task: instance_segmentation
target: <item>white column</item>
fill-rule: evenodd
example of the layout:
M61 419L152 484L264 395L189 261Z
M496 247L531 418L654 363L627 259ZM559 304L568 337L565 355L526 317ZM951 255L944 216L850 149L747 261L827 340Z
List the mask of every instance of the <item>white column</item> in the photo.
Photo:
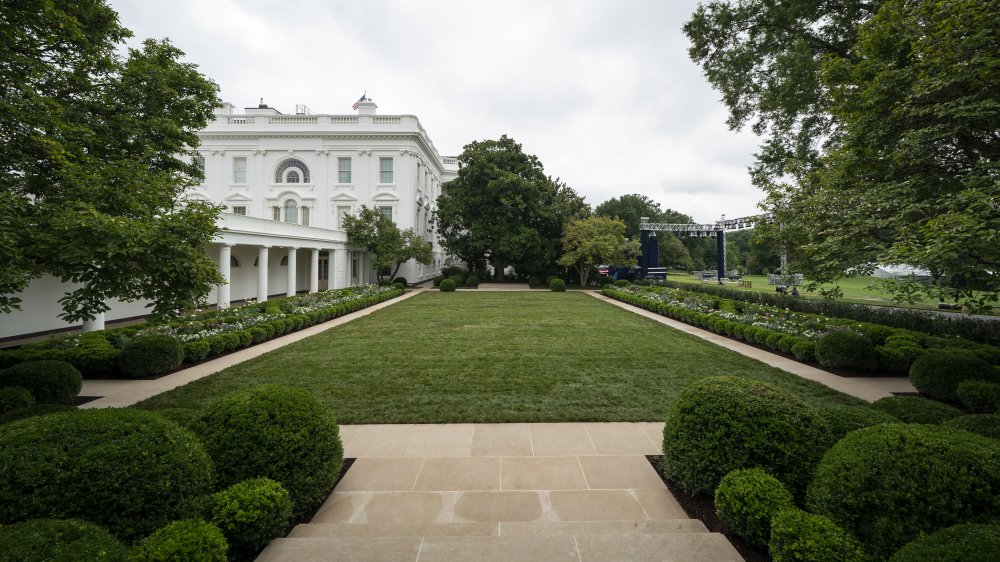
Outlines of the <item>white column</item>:
M105 328L105 313L102 312L95 315L95 318L91 320L84 320L82 328L83 333L104 330Z
M268 298L268 254L269 246L263 246L258 248L258 294L257 298L259 302L266 302Z
M317 293L319 289L319 260L320 250L314 247L311 251L310 280L310 284L309 293Z
M231 250L232 246L228 244L223 244L219 249L219 269L224 282L218 286L218 292L217 307L220 309L225 309L230 307L230 299L231 293L230 289L231 277Z
M343 248L339 248L332 251L334 258L332 270L333 288L338 289L349 286L349 279L348 279L350 267L349 260L349 254L347 250Z
M287 274L288 283L286 295L289 296L293 296L296 294L297 256L298 247L288 248L287 261L287 265L288 269Z

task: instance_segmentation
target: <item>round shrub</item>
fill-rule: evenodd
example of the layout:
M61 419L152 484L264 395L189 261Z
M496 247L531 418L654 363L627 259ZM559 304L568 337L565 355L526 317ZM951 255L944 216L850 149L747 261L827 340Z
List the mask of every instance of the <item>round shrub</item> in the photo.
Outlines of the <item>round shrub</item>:
M794 507L794 498L781 482L760 468L734 470L723 477L715 491L715 506L718 517L737 535L745 538L752 544L759 546L766 546L770 535L771 520L778 511L785 508Z
M877 368L878 357L873 344L865 336L850 330L834 330L824 335L817 340L815 350L817 360L821 366L833 369L861 370L862 371L873 370Z
M453 292L456 290L457 286L456 282L452 279L449 278L442 281L438 289L442 292Z
M811 511L824 515L854 534L881 558L886 558L903 545L924 533L959 523L990 521L1000 514L1000 446L995 441L973 434L932 425L886 424L862 429L849 434L830 449L816 468L814 479L808 488L807 503Z
M434 277L432 281L432 285L437 288L445 278L443 275L439 275L435 277Z
M980 562L990 560L1000 560L1000 525L976 524L962 524L945 528L906 544L890 558L888 562Z
M995 439L1000 439L1000 414L978 414L961 416L948 420L942 424L943 426L967 431Z
M409 285L408 284L408 280L404 277L401 276L394 278L392 282L394 284L399 284L403 286L404 288Z
M40 360L20 363L0 372L0 387L18 386L28 389L38 404L71 404L82 388L82 377L80 371L67 362L51 360Z
M992 413L1000 411L1000 384L992 383L986 381L976 380L968 380L960 383L956 390L956 394L964 406L974 413Z
M917 358L913 363L909 372L910 381L918 391L932 398L940 400L957 401L956 389L961 382L969 380L984 380L988 382L1000 382L994 367L982 359L961 353L931 352Z
M136 378L144 377L169 371L175 369L180 366L184 358L184 349L182 344L176 339L170 336L162 335L138 336L126 344L119 357L119 366L123 373Z
M899 374L908 373L913 359L903 351L895 347L876 347L878 367L879 370L890 373L897 373Z
M136 545L131 552L132 560L144 562L173 562L187 560L203 562L227 562L228 545L222 532L213 524L197 519L183 519L171 523L159 529Z
M209 342L205 340L198 340L189 342L183 344L184 356L184 361L192 363L200 361L206 358L211 352L211 347Z
M811 514L796 508L780 510L771 521L771 534L769 542L769 551L774 562L866 562L870 559L865 553L859 541L846 532L827 517Z
M785 483L794 494L800 494L805 488L813 468L831 442L829 430L824 421L807 405L789 392L765 382L731 377L713 377L698 380L683 390L672 406L664 428L664 475L688 493L712 493L723 476L737 468L762 467Z
M99 526L89 522L77 519L35 519L0 528L0 562L41 562L77 560L119 562L127 560L128 550L106 530Z
M23 387L17 386L10 386L8 387L0 387L0 415L31 407L35 404L35 399L29 390Z
M835 441L838 441L850 432L862 428L885 423L897 423L901 421L889 414L879 410L864 406L830 406L815 409L816 411L829 425Z
M872 403L870 407L893 416L906 423L932 424L938 424L955 417L962 415L961 411L954 407L918 396L893 396L880 399Z
M131 540L144 536L167 522L185 514L191 500L210 492L213 478L211 461L196 437L176 424L154 413L131 409L108 409L65 412L17 421L0 426L0 486L0 524L42 517L66 518L84 517L103 526L122 539Z
M536 288L542 285L540 278L534 275L528 277L528 282L529 288Z
M289 493L295 506L294 515L303 515L314 509L327 498L343 464L343 450L338 427L329 409L308 392L298 388L266 385L233 393L224 397L208 407L193 425L193 429L200 435L209 454L215 462L220 486L228 486L249 478L264 477L280 482Z
M816 360L815 351L815 342L808 340L800 340L793 344L791 351L795 358L800 361L809 362Z
M565 292L566 288L565 281L559 278L555 278L549 283L549 287L551 291L556 292Z
M453 281L457 287L463 286L465 282L465 276L462 274L455 274L448 278Z
M78 409L74 406L65 404L36 404L29 407L11 411L5 414L0 414L0 424L4 424L23 419L34 417L42 416L58 412L74 411Z
M212 496L211 521L221 529L230 546L232 554L239 556L251 556L257 553L273 539L285 535L291 518L293 506L288 493L278 482L264 477L240 482Z
M474 275L470 275L466 280L466 286L472 288L477 288L480 282L478 277Z

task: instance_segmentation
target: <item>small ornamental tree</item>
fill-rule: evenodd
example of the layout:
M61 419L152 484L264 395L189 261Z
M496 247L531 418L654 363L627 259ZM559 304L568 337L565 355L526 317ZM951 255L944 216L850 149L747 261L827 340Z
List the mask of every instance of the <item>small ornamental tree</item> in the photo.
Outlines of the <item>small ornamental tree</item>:
M425 265L430 264L433 257L431 245L412 229L400 230L393 221L379 210L362 205L360 211L355 215L346 215L344 219L344 229L352 242L362 246L374 256L374 262L378 281L381 282L383 278L382 272L391 268L391 274L386 277L394 280L402 264L411 259Z
M573 221L566 225L563 237L563 255L558 261L559 265L572 266L579 273L581 285L585 286L591 269L601 263L624 263L639 253L638 243L625 238L626 225L622 220L595 215Z

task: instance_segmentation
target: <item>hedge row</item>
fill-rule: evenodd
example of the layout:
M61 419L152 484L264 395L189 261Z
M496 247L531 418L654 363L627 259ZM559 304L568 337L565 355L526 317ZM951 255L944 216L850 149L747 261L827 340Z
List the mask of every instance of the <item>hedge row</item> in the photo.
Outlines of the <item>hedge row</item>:
M242 329L213 333L211 328L203 330L209 335L183 343L183 362L191 363L245 347L362 309L399 296L405 292L400 287L393 287L376 294L328 307L297 314L286 312L295 308L291 305L297 297L278 299L252 305L266 315L267 320ZM28 361L43 360L59 360L72 364L80 371L85 379L116 377L131 371L138 377L152 374L138 367L122 369L122 354L129 342L148 331L156 335L157 327L149 324L89 333L0 351L0 369ZM227 309L206 312L197 317L209 326L226 321L234 313ZM142 366L144 362L126 361L129 366L137 365Z

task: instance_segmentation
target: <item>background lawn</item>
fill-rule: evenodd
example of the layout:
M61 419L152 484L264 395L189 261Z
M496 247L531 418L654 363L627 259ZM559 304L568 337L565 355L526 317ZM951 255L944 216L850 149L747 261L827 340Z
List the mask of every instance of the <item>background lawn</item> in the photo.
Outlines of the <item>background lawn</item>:
M580 293L524 292L429 292L140 403L137 407L156 410L182 421L195 415L197 410L229 392L249 386L272 383L300 386L313 392L332 408L341 424L566 421L662 421L670 405L682 388L700 377L723 374L744 376L773 382L798 394L811 404L864 404L859 400L747 358Z

